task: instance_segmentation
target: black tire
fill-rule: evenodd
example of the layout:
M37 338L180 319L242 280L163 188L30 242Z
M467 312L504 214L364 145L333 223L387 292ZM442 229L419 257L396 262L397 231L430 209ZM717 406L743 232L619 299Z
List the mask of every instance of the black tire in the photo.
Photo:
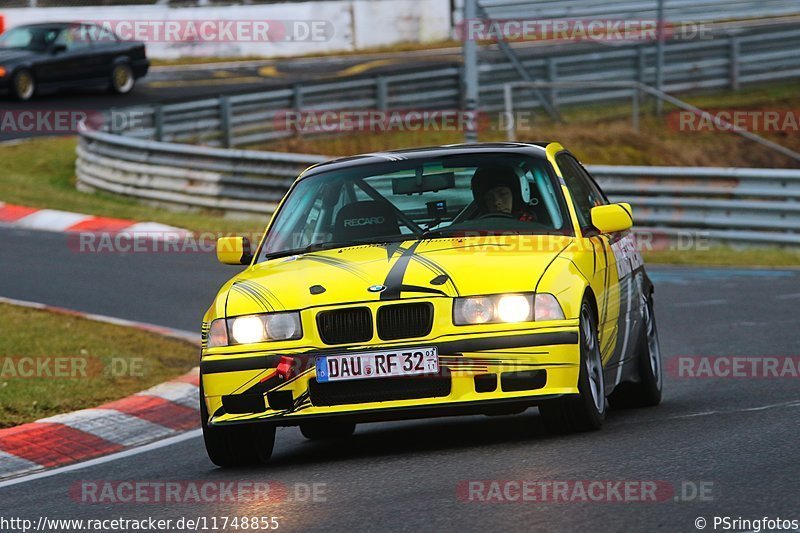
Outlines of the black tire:
M255 423L218 427L208 426L208 414L201 385L200 392L201 414L201 422L205 446L209 459L216 465L223 468L244 466L261 465L268 463L273 451L275 440L275 427L264 423Z
M300 425L300 430L303 436L310 440L317 440L340 439L349 437L355 432L356 423L347 423L327 421L305 423Z
M115 94L127 94L131 92L135 85L135 77L132 69L128 63L118 63L113 67L110 79L109 90Z
M603 370L597 331L597 321L591 305L584 299L580 315L580 367L578 385L579 395L545 402L539 406L539 412L549 430L555 433L569 433L590 431L600 429L605 419L606 403Z
M11 84L11 93L14 99L21 101L29 101L36 95L36 84L34 75L30 70L22 68L16 71L12 77Z
M644 308L644 322L637 346L637 352L636 363L638 367L639 382L635 383L628 382L619 384L609 398L610 405L615 408L629 408L650 407L658 405L661 401L663 384L663 373L661 355L652 295L647 298Z

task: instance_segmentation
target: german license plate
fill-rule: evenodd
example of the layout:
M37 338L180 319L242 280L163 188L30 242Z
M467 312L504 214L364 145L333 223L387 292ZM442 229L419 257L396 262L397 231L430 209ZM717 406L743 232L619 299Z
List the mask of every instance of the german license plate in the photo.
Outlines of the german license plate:
M388 351L379 351L337 355L323 356L316 357L316 381L321 382L336 381L429 374L436 374L439 370L437 347L421 347Z

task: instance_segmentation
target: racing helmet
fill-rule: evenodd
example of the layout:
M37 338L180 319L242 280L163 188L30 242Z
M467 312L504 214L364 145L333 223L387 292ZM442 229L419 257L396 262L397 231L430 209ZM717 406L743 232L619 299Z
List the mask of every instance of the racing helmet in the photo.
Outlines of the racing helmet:
M512 166L493 166L481 167L476 170L471 181L471 187L475 203L481 211L485 211L485 196L488 191L496 187L503 186L508 187L511 191L513 199L513 209L516 210L527 204L530 198L530 186L527 180L523 176L518 174Z

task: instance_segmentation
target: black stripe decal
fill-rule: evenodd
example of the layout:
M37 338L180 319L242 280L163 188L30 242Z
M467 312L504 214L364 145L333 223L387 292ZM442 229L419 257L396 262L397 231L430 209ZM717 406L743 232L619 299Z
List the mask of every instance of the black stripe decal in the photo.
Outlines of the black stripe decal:
M619 205L621 209L622 208L624 212L628 215L631 221L632 225L634 221L633 218L632 213L622 204L616 204Z
M383 284L387 288L380 295L380 300L388 300L399 299L401 295L404 276L417 247L421 241L416 241L408 248L403 250L402 254L390 269Z
M268 300L248 286L241 282L237 282L231 287L241 294L245 295L251 298L254 302L267 311L272 311L273 309Z

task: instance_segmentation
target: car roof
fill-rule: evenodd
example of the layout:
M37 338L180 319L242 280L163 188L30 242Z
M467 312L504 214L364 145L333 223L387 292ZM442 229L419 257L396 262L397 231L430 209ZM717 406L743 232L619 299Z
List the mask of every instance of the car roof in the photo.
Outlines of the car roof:
M363 166L394 161L403 161L460 155L475 155L485 153L494 153L517 154L542 157L546 155L546 148L551 142L520 143L516 142L498 142L496 143L469 143L424 147L369 153L339 158L311 166L299 176L300 180L323 172Z
M63 22L55 21L53 22L43 22L19 25L8 29L31 28L50 28L63 29L68 28L74 26L78 26L82 23L78 22Z

